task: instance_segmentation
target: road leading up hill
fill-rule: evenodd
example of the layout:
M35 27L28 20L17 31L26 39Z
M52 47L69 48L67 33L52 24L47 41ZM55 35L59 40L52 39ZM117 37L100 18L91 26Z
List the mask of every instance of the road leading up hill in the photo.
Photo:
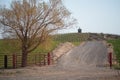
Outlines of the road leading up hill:
M94 69L98 67L102 67L106 65L108 60L107 59L107 49L106 45L104 45L102 41L90 41L86 42L75 48L70 51L63 56L58 60L58 66L65 69L71 69L69 70L74 69L87 69L87 66L90 70L90 68L94 68Z

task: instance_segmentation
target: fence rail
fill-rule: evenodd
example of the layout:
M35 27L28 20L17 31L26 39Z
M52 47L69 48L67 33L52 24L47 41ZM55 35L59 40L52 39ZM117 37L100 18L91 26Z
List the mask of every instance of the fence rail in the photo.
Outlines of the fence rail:
M22 62L21 58L22 60L22 55L19 55L13 54L11 55L0 55L0 68L17 68L21 67L21 60ZM53 61L51 53L47 53L49 54L43 54L29 55L27 57L27 65L37 65L41 66L50 65L54 62Z

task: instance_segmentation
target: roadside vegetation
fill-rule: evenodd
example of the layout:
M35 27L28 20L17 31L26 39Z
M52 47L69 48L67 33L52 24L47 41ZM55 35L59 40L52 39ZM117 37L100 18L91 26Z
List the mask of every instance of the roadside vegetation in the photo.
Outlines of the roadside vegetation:
M114 49L113 47L114 51L118 64L113 66L115 66L115 68L120 69L120 39L112 39L107 41L109 42L107 43L111 43L114 47Z

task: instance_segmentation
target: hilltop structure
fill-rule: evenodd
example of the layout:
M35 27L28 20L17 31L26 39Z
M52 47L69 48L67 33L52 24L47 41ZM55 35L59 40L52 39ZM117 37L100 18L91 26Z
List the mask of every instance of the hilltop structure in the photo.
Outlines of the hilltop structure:
M80 27L78 30L78 33L82 33L82 29Z

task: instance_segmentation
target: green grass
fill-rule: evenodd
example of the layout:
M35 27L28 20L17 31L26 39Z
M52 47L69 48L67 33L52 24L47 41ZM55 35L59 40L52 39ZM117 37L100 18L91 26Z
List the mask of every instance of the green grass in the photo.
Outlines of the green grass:
M114 68L119 68L120 69L120 39L115 39L111 40L108 40L108 43L110 43L114 46L113 50L114 48L114 52L116 56L117 60L117 61L119 64L114 66L116 67Z
M18 40L8 39L10 40L5 39L4 40L0 40L0 55L1 55L5 54L3 55L7 54L20 53L21 52L20 49L20 45Z
M87 33L70 33L66 34L63 34L55 35L54 39L55 41L64 42L79 42L87 40L89 36Z
M49 43L44 43L39 46L33 51L30 53L35 53L33 54L38 53L46 53L50 52L57 47L57 44L58 46L60 42L54 41L51 40Z
M17 41L15 42L14 40L14 42L11 40L0 40L0 55L9 55L14 53L19 54L21 54L20 43L19 45ZM35 50L30 53L34 53L32 54L36 53L46 53L52 51L60 42L52 40L48 40L50 41L47 41L38 46Z

